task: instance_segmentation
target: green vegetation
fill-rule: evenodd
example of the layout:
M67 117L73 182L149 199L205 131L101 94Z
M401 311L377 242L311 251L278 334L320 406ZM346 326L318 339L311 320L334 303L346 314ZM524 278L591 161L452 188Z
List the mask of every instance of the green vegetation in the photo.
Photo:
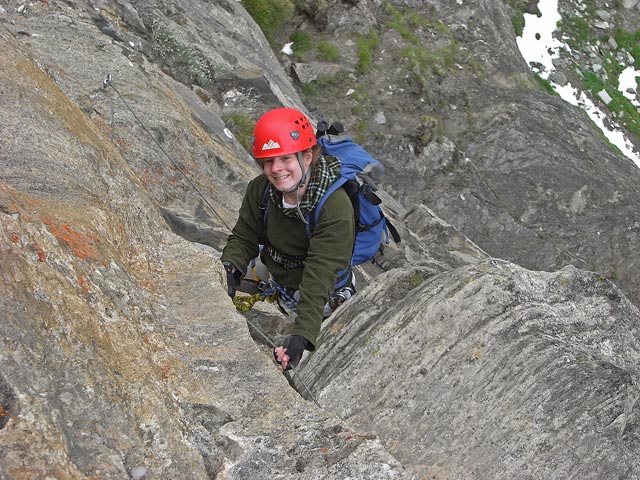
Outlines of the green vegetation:
M390 19L388 22L388 26L399 33L402 38L412 44L417 44L421 41L416 32L420 30L433 28L434 26L429 20L421 16L412 10L403 11L387 2L385 5L386 12L390 15Z
M355 116L359 116L363 114L364 110L363 106L361 104L357 103L351 108L351 113Z
M407 277L407 281L410 287L413 288L419 285L425 281L426 279L422 272L415 272L413 273Z
M377 31L372 28L367 35L359 35L356 39L357 52L358 58L357 69L359 73L363 74L368 72L372 69L373 55L379 44L379 39Z
M407 61L408 70L412 78L420 87L423 92L428 92L430 78L434 75L441 76L449 73L454 65L459 52L459 46L448 26L440 21L433 22L411 10L404 11L390 4L384 4L389 17L388 26L397 32L405 40L408 45L403 48L401 52L402 57ZM424 31L430 31L434 34L436 43L443 46L439 48L425 48L423 37Z
M353 130L351 134L354 140L359 143L364 143L369 127L369 122L365 119L361 119L354 125Z
M615 114L618 120L625 125L628 130L636 136L640 137L640 115L634 105L616 88L606 84L599 76L592 72L586 71L582 71L585 87L591 93L594 98L600 98L596 95L603 89L611 96L612 100L606 107Z
M317 59L322 61L333 62L340 60L340 51L334 43L326 40L321 40L314 46L315 41L313 37L310 33L304 31L296 30L289 36L289 40L293 43L292 48L294 55L302 61L306 61L307 55L315 51Z
M295 6L292 0L241 0L244 7L261 29L267 39L270 43L274 42L276 34L283 29L286 24L291 20L295 11Z
M228 114L223 116L225 124L245 149L250 153L252 152L252 141L254 124L255 124L254 120L247 116L238 114Z
M541 77L538 73L534 73L534 76L538 83L542 88L545 91L550 95L559 96L559 95L552 85L549 81Z
M516 36L521 37L523 34L525 23L524 15L520 12L512 17L511 20Z
M307 32L296 30L290 36L290 41L293 42L292 49L295 55L302 59L304 58L304 54L308 52L312 49L313 45L313 39L311 35Z
M573 49L581 50L586 45L590 43L590 28L589 21L582 17L574 16L571 16L564 18L557 24L559 29L568 35L567 44Z
M303 95L308 98L312 98L315 96L321 96L324 98L331 98L344 103L346 106L351 106L351 113L354 118L342 118L346 129L346 133L352 137L355 141L363 142L366 138L370 125L370 120L374 113L369 105L371 101L368 92L360 90L353 82L349 73L344 71L332 76L322 76L310 84L304 84L300 86ZM346 96L348 87L353 85L356 91L348 96Z
M626 50L632 55L635 60L634 66L636 69L640 69L640 30L633 34L625 31L621 29L617 29L615 33L614 37L619 47Z
M301 85L300 87L304 96L311 97L316 95L331 96L338 95L343 96L345 92L344 91L345 79L343 74L338 74L335 76L320 76L313 82Z
M538 2L529 0L507 0L506 3L510 5L515 11L515 12L511 19L512 25L517 36L522 36L525 24L524 14L526 13L538 16L542 15L541 14L537 6Z
M152 27L152 51L156 55L174 70L179 71L185 71L189 76L191 82L201 86L206 86L214 79L214 67L206 57L198 50L190 46L185 45L177 39L175 35L166 25L161 22L155 22Z
M323 40L318 43L317 47L318 53L318 59L329 62L337 62L340 58L340 51L338 47L333 43L328 41Z
M640 30L632 33L619 28L612 35L617 45L617 49L611 50L608 45L610 35L602 33L597 29L593 27L599 3L592 0L584 0L585 7L579 15L572 15L564 16L557 26L571 50L589 53L595 45L603 45L598 50L600 58L596 61L590 60L588 65L575 65L576 70L582 75L582 85L574 85L589 92L593 99L600 101L598 93L604 90L613 100L605 107L618 122L634 135L640 136L640 114L635 106L618 89L620 75L625 67L619 60L621 50L628 52L635 61L632 66L640 70ZM521 35L524 24L523 14L535 3L528 0L507 0L508 4L516 10L512 22L516 35ZM534 74L537 81L544 90L553 95L557 94L549 82ZM602 65L602 71L597 72L590 71L591 65L596 63ZM636 88L640 88L640 82L636 82Z
M405 40L415 43L417 39L414 32L407 23L407 18L405 18L400 10L396 7L390 4L386 4L386 9L391 15L391 19L388 26L398 32L401 37Z

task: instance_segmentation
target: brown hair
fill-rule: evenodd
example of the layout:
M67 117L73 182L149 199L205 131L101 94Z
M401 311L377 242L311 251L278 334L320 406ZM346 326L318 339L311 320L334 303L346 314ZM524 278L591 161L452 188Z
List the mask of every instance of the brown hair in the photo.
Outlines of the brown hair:
M312 161L310 166L310 170L314 168L318 162L321 156L322 156L321 147L319 144L315 144L311 149L312 153Z

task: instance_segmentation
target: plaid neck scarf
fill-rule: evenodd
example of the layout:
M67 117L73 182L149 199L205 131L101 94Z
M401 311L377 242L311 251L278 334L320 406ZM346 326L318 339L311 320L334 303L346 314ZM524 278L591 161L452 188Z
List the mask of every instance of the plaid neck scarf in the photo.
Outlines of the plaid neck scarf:
M299 210L305 218L317 205L326 192L330 185L338 178L340 171L340 163L337 158L330 156L323 156L318 159L317 165L312 169L310 180L304 195L299 204L299 208L284 208L282 205L282 192L278 191L270 185L270 196L272 200L288 217L299 218Z

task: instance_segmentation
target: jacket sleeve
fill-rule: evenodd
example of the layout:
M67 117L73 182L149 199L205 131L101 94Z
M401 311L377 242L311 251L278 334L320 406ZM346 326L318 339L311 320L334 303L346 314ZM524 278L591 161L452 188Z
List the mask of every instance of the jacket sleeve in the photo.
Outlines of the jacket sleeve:
M239 213L239 217L228 239L228 243L223 250L221 260L229 262L239 270L244 272L250 261L258 256L259 252L259 244L262 231L262 211L259 207L261 202L266 180L263 175L261 175L249 183Z
M297 316L292 334L303 336L313 344L314 350L323 318L324 306L333 292L338 272L349 267L353 249L355 232L353 208L351 202L343 189L339 189L327 199L314 230L310 243L300 286L300 297L297 307Z

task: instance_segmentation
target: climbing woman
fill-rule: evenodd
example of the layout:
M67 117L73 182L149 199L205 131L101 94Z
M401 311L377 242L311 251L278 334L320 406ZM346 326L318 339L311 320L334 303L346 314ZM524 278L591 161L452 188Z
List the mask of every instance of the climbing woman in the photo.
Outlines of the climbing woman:
M274 356L284 369L297 366L305 350L314 351L322 322L342 301L355 293L353 275L349 267L354 243L355 225L353 206L346 192L340 187L325 202L310 232L310 214L339 174L340 164L336 158L322 155L312 125L304 114L293 108L277 108L266 113L257 121L254 131L253 156L263 172L249 183L240 210L238 220L223 251L221 259L227 272L228 293L233 298L249 264L253 261L269 273L260 277L263 291L278 292L278 301L297 313L291 334L274 350Z

